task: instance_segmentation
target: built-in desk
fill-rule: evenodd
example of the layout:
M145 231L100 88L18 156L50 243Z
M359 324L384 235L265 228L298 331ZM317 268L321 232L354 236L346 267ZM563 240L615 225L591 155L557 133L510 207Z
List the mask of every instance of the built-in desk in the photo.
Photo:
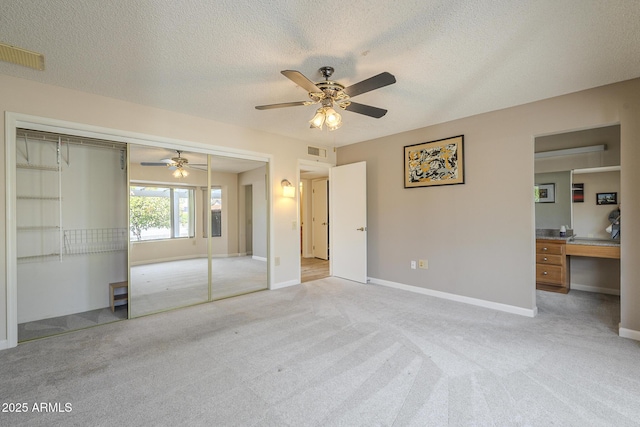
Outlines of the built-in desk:
M608 263L603 259L620 259L620 240L584 238L570 234L566 237L560 237L558 230L536 230L536 289L541 290L565 293L569 292L571 281L571 258L575 258L573 263L579 265L590 261L580 258L593 258L594 264L598 258L602 259L599 265ZM574 284L584 290L599 289L596 291L611 290L604 286L584 284ZM580 269L577 276L581 274Z
M589 239L571 238L567 240L566 251L566 255L571 256L577 256L601 258L605 258L620 259L620 245L619 241L607 240Z

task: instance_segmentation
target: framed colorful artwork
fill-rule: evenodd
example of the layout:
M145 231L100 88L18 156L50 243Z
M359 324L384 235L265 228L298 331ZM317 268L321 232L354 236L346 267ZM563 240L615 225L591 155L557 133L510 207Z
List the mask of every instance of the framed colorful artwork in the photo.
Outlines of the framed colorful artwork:
M458 184L464 184L464 135L412 145L404 147L404 188L410 188L436 186Z

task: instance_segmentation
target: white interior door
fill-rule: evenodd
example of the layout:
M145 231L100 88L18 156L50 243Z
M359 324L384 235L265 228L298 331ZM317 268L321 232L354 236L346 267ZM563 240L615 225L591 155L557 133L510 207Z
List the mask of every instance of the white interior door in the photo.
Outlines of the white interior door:
M329 258L329 238L328 187L328 179L312 180L312 231L313 251L314 257L326 260Z
M367 219L366 196L366 162L360 162L332 168L330 173L331 217L331 261L332 275L362 283L367 283Z

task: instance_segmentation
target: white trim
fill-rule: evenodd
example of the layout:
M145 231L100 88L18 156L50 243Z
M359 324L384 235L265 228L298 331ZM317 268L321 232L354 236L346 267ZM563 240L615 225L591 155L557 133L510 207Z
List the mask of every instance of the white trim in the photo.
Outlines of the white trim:
M268 254L273 253L275 243L272 238L274 231L272 193L273 173L272 169L273 155L269 154L216 145L199 142L182 140L104 127L6 111L5 116L5 173L6 197L5 201L6 221L5 227L6 243L6 324L7 348L16 347L18 338L17 301L17 261L15 255L17 251L17 239L15 225L16 174L15 169L16 128L23 128L49 132L60 133L90 138L103 139L148 146L182 150L259 161L267 163L268 175L266 186L267 208L267 224ZM272 260L268 268L269 283L273 283L275 275Z
M5 185L6 189L5 198L5 213L6 217L5 226L6 245L5 248L6 258L5 262L6 268L5 276L6 284L6 348L16 347L18 339L17 296L17 243L16 216L16 170L15 166L16 152L16 116L9 112L5 112Z
M295 280L289 280L289 281L277 283L278 284L274 284L268 289L272 290L275 290L284 288L292 286L299 285L301 281Z
M535 317L537 314L537 306L532 309L527 309L510 305L488 301L439 291L384 280L370 277L368 282L375 284L426 295L449 300L468 304L519 315L529 317Z
M619 336L623 338L634 339L632 340L640 341L640 331L633 330L619 327Z
M21 127L40 131L65 134L90 138L107 140L170 149L185 149L196 152L207 154L267 162L271 160L273 155L246 150L220 146L198 142L160 136L97 126L19 113L6 112L6 116L15 119L15 127Z
M332 168L335 167L335 164L309 160L299 158L297 164L297 188L299 188L299 184L301 179L300 175L302 170L319 170L326 171L328 177ZM302 258L314 258L313 254L309 254L301 255L302 251L300 239L297 239L298 251L297 249L298 257L297 270L298 284L302 282L302 270L301 266L302 262ZM296 213L298 228L302 222L301 213L301 202L298 190L296 198ZM330 254L332 250L331 245L331 238L328 245ZM331 276L332 268L331 259L329 267ZM331 198L328 203L332 204ZM330 193L328 197L332 197ZM308 233L307 237L312 233Z
M253 261L254 260L266 262L267 260L267 258L266 257L262 257L254 255L252 257Z
M539 152L537 152L533 155L535 159L551 157L582 154L604 151L606 150L606 145L600 144L601 145L586 146L555 150Z
M604 167L586 168L580 169L576 169L572 170L573 174L578 174L597 173L608 172L617 171L621 171L621 167L619 166L606 166Z
M611 295L615 295L620 296L620 289L615 289L603 287L594 286L571 283L570 288L575 290L605 294Z
M7 340L0 340L0 350L4 350L9 348Z

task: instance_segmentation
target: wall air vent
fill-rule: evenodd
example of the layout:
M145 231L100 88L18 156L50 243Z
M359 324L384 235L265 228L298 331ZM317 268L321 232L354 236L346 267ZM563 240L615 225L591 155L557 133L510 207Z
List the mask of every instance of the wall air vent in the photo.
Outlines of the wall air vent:
M312 156L327 158L326 157L327 154L326 149L310 146L308 146L308 154Z

